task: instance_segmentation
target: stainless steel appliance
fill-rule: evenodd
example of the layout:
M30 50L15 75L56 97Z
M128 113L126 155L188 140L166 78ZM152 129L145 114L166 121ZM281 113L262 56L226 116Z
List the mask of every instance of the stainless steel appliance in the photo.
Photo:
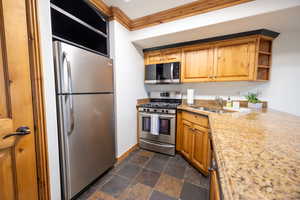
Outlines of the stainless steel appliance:
M180 62L170 62L172 63L155 64L151 65L147 65L145 68L145 83L148 84L169 84L180 83Z
M114 98L113 71L112 60L94 53L57 41L54 44L54 55L56 75L56 85L59 121L60 159L63 196L64 199L71 199L109 168L113 166L115 159L114 112Z
M150 103L139 105L139 139L139 143L140 147L146 149L163 153L171 155L175 155L176 128L176 110L177 106L181 104L181 99L177 99L169 98L163 97L165 98L155 98L150 100ZM152 127L155 126L155 129Z

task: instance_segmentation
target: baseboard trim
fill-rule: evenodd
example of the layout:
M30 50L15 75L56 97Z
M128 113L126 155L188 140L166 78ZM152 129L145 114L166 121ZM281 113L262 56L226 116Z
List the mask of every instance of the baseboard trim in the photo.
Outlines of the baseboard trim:
M128 157L130 153L136 150L139 146L140 145L136 144L134 145L127 151L121 155L122 156L117 157L117 163L121 162L122 161L127 157Z

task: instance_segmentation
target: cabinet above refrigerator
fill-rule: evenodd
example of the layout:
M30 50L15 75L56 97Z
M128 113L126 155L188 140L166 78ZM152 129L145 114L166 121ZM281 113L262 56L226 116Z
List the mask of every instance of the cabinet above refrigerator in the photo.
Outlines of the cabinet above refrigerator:
M74 45L81 48L103 55L108 57L109 41L108 34L109 30L108 23L108 18L97 10L91 5L87 1L81 0L83 1L65 0L64 1L58 0L51 0L51 11L52 31L53 39Z

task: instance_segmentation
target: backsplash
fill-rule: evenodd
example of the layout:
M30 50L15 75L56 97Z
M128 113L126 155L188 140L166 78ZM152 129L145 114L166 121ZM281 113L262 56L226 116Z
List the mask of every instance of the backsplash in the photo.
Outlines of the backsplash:
M230 96L232 100L245 100L244 96L249 92L257 92L261 93L262 88L265 83L251 82L216 82L214 83L189 83L181 84L149 85L145 85L145 88L148 93L155 91L159 92L166 91L180 91L183 95L183 99L186 99L187 89L195 89L195 99L214 99L216 95L221 97L226 98ZM265 101L266 99L261 98Z

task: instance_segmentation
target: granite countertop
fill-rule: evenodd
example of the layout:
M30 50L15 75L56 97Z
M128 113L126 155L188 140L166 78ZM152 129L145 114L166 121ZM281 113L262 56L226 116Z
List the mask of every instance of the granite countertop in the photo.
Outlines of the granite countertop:
M196 113L207 115L210 121L215 158L217 162L221 188L223 194L224 200L234 200L238 199L243 200L261 200L266 199L279 200L300 199L300 117L269 109L265 109L261 111L252 111L249 113L242 113L238 112L221 114L211 113L204 111L200 111L184 105L177 109L185 110Z

